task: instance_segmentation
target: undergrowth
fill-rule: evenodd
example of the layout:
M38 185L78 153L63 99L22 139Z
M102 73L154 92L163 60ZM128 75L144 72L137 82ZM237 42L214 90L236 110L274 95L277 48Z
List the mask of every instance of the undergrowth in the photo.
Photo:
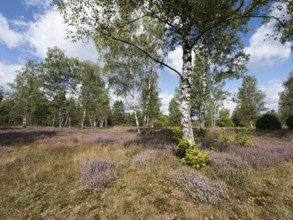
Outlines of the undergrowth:
M221 146L222 130L210 130L208 135L197 140L196 146L203 152L203 143L218 147L214 151L209 148L210 162L196 170L190 166L184 165L178 155L178 150L172 142L165 139L165 134L170 131L163 129L139 136L132 132L128 132L129 127L115 127L107 129L60 129L44 128L12 129L0 130L0 219L187 219L290 219L293 215L293 194L292 190L293 182L293 136L290 131L286 131L286 136L272 133L247 133L249 139L253 139L254 144L250 147L242 147L233 143L226 147ZM225 136L234 141L236 135L234 130L225 129ZM184 155L188 155L188 147Z

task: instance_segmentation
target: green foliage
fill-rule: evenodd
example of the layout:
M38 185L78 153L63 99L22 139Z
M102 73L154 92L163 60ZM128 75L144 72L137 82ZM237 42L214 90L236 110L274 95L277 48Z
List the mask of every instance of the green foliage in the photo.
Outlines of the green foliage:
M259 129L266 129L270 130L281 129L281 123L277 116L274 114L270 113L266 113L259 117L256 122L256 128Z
M227 135L226 134L223 129L222 132L222 136L221 145L224 147L229 147L233 142L233 140Z
M279 103L279 111L281 114L282 121L285 122L289 116L293 114L293 73L292 71L289 75L288 79L283 83L283 86L284 90L278 95L280 96Z
M235 141L234 139L235 144L240 146L243 147L251 147L253 144L250 139L249 133L249 129L247 128L237 129L236 127L235 134Z
M115 101L114 105L113 103L112 112L112 124L115 125L120 125L125 123L125 118L124 103L121 101Z
M172 126L176 126L180 125L180 114L179 103L178 103L179 101L177 97L176 96L172 98L169 104L169 124Z
M288 117L286 121L286 125L288 126L288 129L293 129L293 115L292 115Z
M234 122L236 126L245 127L252 127L261 111L265 110L264 103L264 99L265 95L262 91L257 89L257 82L255 77L250 76L246 76L243 80L241 88L239 88L236 101L237 105L232 115L233 122Z
M231 127L235 126L235 125L232 119L230 118L221 118L223 119L218 120L217 125L220 127Z
M164 115L161 115L159 118L155 119L153 123L154 127L167 127L169 123L169 121L168 116Z
M183 163L197 169L202 167L206 166L206 164L210 161L210 157L207 152L204 152L200 151L198 147L194 146L186 149L185 157L184 157L181 159L182 163Z
M204 167L210 160L210 158L207 152L204 152L200 151L198 147L194 145L190 145L189 141L184 137L183 138L182 129L179 127L174 127L172 133L173 131L173 139L176 143L181 155L182 155L181 161L182 163L190 166L197 169L201 167ZM196 144L196 139L195 142Z

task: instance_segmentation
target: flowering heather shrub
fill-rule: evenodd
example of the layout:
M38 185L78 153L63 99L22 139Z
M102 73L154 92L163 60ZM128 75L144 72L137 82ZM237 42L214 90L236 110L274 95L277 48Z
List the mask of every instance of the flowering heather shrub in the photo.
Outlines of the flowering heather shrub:
M86 187L91 188L97 187L99 188L108 186L112 181L116 179L118 175L115 167L110 161L106 159L100 158L100 159L88 161L82 168L81 171L82 175L82 179L84 180Z
M263 141L256 143L256 147L246 148L240 148L236 146L231 146L226 149L225 148L225 152L231 154L240 156L240 157L250 165L254 167L264 166L268 166L278 164L286 160L293 160L293 143L291 142L276 142Z
M216 176L224 181L230 185L235 186L245 186L249 181L249 176L251 172L251 170L247 162L243 161L243 160L240 156L228 154L226 153L210 152L211 159L211 163L213 167L213 170Z
M174 171L170 176L171 181L176 184L180 186L185 192L187 194L194 200L198 200L198 201L211 204L215 204L223 200L228 199L228 188L226 183L222 181L221 180L212 182L206 177L195 171Z
M164 152L156 150L146 150L136 155L133 160L133 163L137 164L144 165L150 162L155 162L158 158L159 156L161 160L164 156Z

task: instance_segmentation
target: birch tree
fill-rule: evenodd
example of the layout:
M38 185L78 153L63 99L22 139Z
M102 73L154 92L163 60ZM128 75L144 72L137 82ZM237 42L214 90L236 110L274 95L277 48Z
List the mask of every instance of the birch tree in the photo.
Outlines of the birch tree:
M239 119L238 123L236 119L234 122L238 127L240 125L253 127L257 118L260 114L262 111L266 110L264 101L265 95L265 93L260 90L257 89L256 84L257 82L255 77L249 76L247 76L243 79L242 86L239 88L236 101L237 105L233 113L234 117L233 116L234 119L236 115Z
M281 117L284 123L288 117L292 115L293 115L293 72L291 72L288 77L288 78L283 84L284 91L280 92L279 95L280 99L279 100L279 110L281 114Z
M65 56L65 53L56 47L48 49L47 56L44 61L42 68L43 88L50 102L51 109L53 116L52 125L54 125L55 117L56 113L58 114L59 128L63 127L64 120L64 116L67 100L70 95L74 93L75 89L77 72L79 71L79 67L78 60L74 59L70 59Z
M69 35L73 40L93 38L110 38L117 41L131 46L141 51L151 59L165 67L170 69L178 74L181 80L181 123L184 137L188 140L190 144L194 144L194 138L191 121L190 110L190 93L192 70L192 60L191 51L204 40L216 36L224 31L227 33L245 31L250 18L266 18L267 21L273 19L277 20L276 26L279 31L284 29L283 34L286 35L288 27L282 24L288 20L271 15L269 11L271 6L276 1L270 0L253 0L249 1L243 0L184 0L180 1L174 0L131 0L127 1L121 0L116 1L108 0L66 0L68 1L55 0L59 10L63 14L65 23L75 27L75 31L71 31ZM181 71L175 69L162 59L153 51L149 51L146 42L141 40L146 32L152 33L153 38L156 42L160 50L167 52L173 50L177 47L182 47L182 59L183 63ZM153 24L152 28L148 27L144 30L133 29L133 25L143 19L147 19ZM278 7L284 7L280 3ZM291 4L291 0L286 1Z
M11 99L13 100L15 104L13 108L15 112L19 110L22 118L22 126L23 128L27 127L28 119L28 115L31 115L35 111L41 96L40 88L39 69L39 64L35 61L29 60L26 64L22 69L17 71L18 74L14 82L9 84L13 91L11 95Z

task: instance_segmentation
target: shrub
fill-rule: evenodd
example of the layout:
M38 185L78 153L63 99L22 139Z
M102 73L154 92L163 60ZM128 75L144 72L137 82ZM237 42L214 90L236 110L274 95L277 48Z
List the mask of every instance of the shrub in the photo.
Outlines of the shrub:
M82 179L84 180L86 187L91 188L98 187L98 188L107 186L112 183L111 182L117 178L117 171L115 167L110 161L106 159L100 158L100 159L88 161L82 168L81 171L82 175Z
M223 118L221 119L217 122L217 125L220 127L231 127L235 126L235 125L231 118Z
M139 164L144 165L150 162L156 161L155 160L156 158L159 153L159 151L155 150L147 150L143 151L144 152L138 154L134 157L133 161L135 164Z
M287 161L293 160L293 152L292 143L288 142L278 142L264 141L264 140L256 144L256 145L257 146L246 149L237 147L238 146L231 146L224 150L228 153L239 156L250 165L254 167L266 166L275 165L287 160L289 160Z
M277 116L275 114L267 113L258 118L256 122L256 128L259 129L265 129L272 130L281 129L281 123Z
M288 126L288 129L293 129L293 115L292 115L288 117L286 121L286 125Z
M198 147L194 145L190 145L189 141L184 137L183 137L181 128L175 127L173 130L173 138L175 141L179 150L178 155L182 157L181 162L194 168L199 168L204 166L209 162L210 158L207 152L201 152ZM197 140L193 141L196 142Z
M172 173L171 173L170 177L171 181L181 187L184 191L184 192L190 196L192 200L197 200L204 203L215 204L223 200L228 199L228 188L226 183L222 181L218 181L210 182L208 178L195 171L176 171Z
M211 162L214 173L217 177L221 179L230 185L235 186L246 186L249 181L249 176L251 172L251 170L249 167L248 163L243 160L240 156L225 153L211 152L210 154L211 158Z
M229 135L228 137L222 128L222 135L221 146L225 147L229 147L232 143L233 142L232 139L229 138Z
M185 156L181 159L182 163L183 163L197 169L201 167L204 167L210 160L210 158L207 152L203 152L198 149L198 147L194 146L195 147L191 147L187 149L186 148Z
M153 123L154 127L167 127L169 123L169 121L168 116L164 115L161 115L159 118L155 119Z
M250 139L249 134L249 130L248 128L244 128L242 129L237 129L235 130L236 134L235 135L235 139L234 141L236 145L243 147L251 147L253 144Z

